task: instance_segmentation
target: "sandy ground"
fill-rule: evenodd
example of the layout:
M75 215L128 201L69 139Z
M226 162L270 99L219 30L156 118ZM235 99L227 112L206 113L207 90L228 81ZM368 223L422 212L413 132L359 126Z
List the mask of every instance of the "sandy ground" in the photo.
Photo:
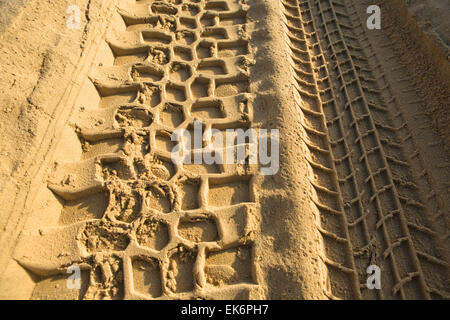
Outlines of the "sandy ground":
M448 13L450 10L450 3L446 1L436 0L410 0L406 1L411 13L422 28L443 52L447 54L447 57L450 53L450 22L448 18Z
M0 135L0 188L1 211L0 298L9 299L449 299L449 249L450 113L449 21L450 4L443 1L381 0L382 30L366 29L366 9L373 1L329 0L207 0L60 0L0 1ZM191 131L196 120L223 133L228 129L279 129L279 170L273 175L262 175L261 166L248 161L229 164L175 164L171 159L171 134L176 128ZM381 290L368 289L366 268L371 265L381 268ZM80 7L80 29L67 29L67 8L74 4ZM80 267L80 288L67 287L68 267ZM206 139L198 149L208 147Z

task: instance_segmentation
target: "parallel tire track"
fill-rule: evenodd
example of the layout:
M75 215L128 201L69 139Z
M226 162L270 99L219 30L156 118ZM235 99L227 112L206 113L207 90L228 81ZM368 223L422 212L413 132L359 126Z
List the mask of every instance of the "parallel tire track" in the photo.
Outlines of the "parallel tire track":
M418 152L390 85L383 72L383 67L372 50L356 11L350 1L309 1L283 0L283 5L293 63L293 69L299 93L299 105L305 120L304 126L309 138L307 142L314 159L311 163L317 178L312 182L317 194L318 201L317 205L322 215L320 230L323 235L326 254L325 263L329 266L330 289L329 295L334 298L447 298L448 259L445 249L445 238L448 231L442 234L434 221L445 208L436 212L436 202L428 184L422 164L417 160ZM382 291L367 290L365 283L366 275L365 270L371 264L380 265L382 272Z

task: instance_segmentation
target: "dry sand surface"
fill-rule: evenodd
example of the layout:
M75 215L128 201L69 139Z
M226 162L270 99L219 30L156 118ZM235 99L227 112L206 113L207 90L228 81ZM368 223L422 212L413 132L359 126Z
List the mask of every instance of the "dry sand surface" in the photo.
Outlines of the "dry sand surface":
M0 299L450 299L450 196L450 122L449 1L436 0L163 0L46 0L0 1L0 204ZM193 131L195 119L225 135L226 129L279 129L279 170L273 175L262 175L264 165L251 163L249 140L244 163L177 164L172 161L172 133L177 129ZM381 7L382 28L368 30L366 8L374 3ZM381 289L367 288L367 266L377 265L381 272ZM80 7L80 26L74 29L67 28L71 4ZM80 287L69 289L67 281L73 266L80 268ZM207 139L195 146L197 151L207 147ZM274 135L269 145L276 146Z

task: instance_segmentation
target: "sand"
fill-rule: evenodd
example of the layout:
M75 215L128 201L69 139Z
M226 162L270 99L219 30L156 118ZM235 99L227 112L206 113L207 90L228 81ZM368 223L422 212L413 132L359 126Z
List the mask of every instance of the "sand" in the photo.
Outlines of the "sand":
M0 135L0 188L1 211L0 298L5 299L449 299L449 239L450 137L449 126L450 82L448 20L449 5L441 1L381 0L382 30L366 29L366 8L373 3L368 0L219 0L113 0L43 1L32 0L17 2L0 1L2 12L0 23ZM279 170L269 176L248 158L243 163L181 164L173 163L171 134L178 128L193 132L195 120L217 131L279 129ZM378 291L367 287L367 267L379 266L382 286ZM80 9L80 29L67 29L67 8L75 3ZM70 286L74 270L80 270L79 286ZM207 140L199 148L207 148Z

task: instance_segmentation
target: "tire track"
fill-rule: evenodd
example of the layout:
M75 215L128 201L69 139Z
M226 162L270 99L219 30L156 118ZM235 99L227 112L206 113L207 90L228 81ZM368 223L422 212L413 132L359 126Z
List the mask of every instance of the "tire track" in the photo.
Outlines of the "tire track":
M377 293L379 298L430 298L430 294L441 297L446 297L445 289L439 281L444 280L448 267L443 250L434 250L433 245L443 248L439 235L433 229L431 209L423 204L430 189L421 190L415 180L419 177L420 167L410 163L416 154L407 143L411 138L406 123L398 110L383 71L377 71L376 67L382 68L371 51L355 9L345 1L312 1L306 2L284 1L288 21L293 23L288 27L290 36L296 41L295 33L302 34L309 46L308 50L315 64L314 73L318 86L327 123L330 149L324 149L322 153L332 150L340 187L339 193L345 206L349 238L341 239L341 244L350 241L361 284L361 297L372 298L374 292L366 289L364 283L366 266L374 263L380 265L383 272L383 289ZM351 293L345 288L351 288L345 280L337 277L330 271L332 296L347 298L359 297L359 288ZM309 88L311 84L300 79L298 83L303 90L299 95L305 100L304 88ZM330 255L336 245L325 241L326 252ZM321 117L320 112L313 113L305 111L305 119L314 115L316 119ZM440 280L430 277L437 269L440 273ZM320 147L316 144L309 148L314 155ZM325 220L329 219L324 206L320 205ZM322 184L321 190L327 190L331 184ZM329 165L319 171L334 170ZM292 24L300 23L299 29ZM323 129L319 130L325 138ZM408 159L405 155L414 155Z
M198 298L247 299L259 294L262 281L255 255L254 240L259 228L254 179L257 170L246 164L174 164L171 158L172 146L171 135L177 129L193 130L195 120L202 121L205 130L216 128L224 133L226 129L247 129L253 126L253 95L249 90L249 70L252 58L246 33L248 25L245 1L190 1L182 0L164 1L143 0L135 2L123 1L112 21L112 29L98 54L104 59L91 71L84 93L92 98L73 120L83 151L80 161L57 162L48 187L64 201L63 213L73 210L66 226L44 232L34 241L39 247L58 238L72 245L48 251L27 247L19 263L34 273L46 276L63 272L70 264L79 264L90 273L88 289L82 296L87 299L137 299ZM90 200L105 206L96 218L86 219L80 215L80 207L89 206ZM207 147L203 136L198 147L194 141L193 157ZM21 243L33 242L27 238Z

